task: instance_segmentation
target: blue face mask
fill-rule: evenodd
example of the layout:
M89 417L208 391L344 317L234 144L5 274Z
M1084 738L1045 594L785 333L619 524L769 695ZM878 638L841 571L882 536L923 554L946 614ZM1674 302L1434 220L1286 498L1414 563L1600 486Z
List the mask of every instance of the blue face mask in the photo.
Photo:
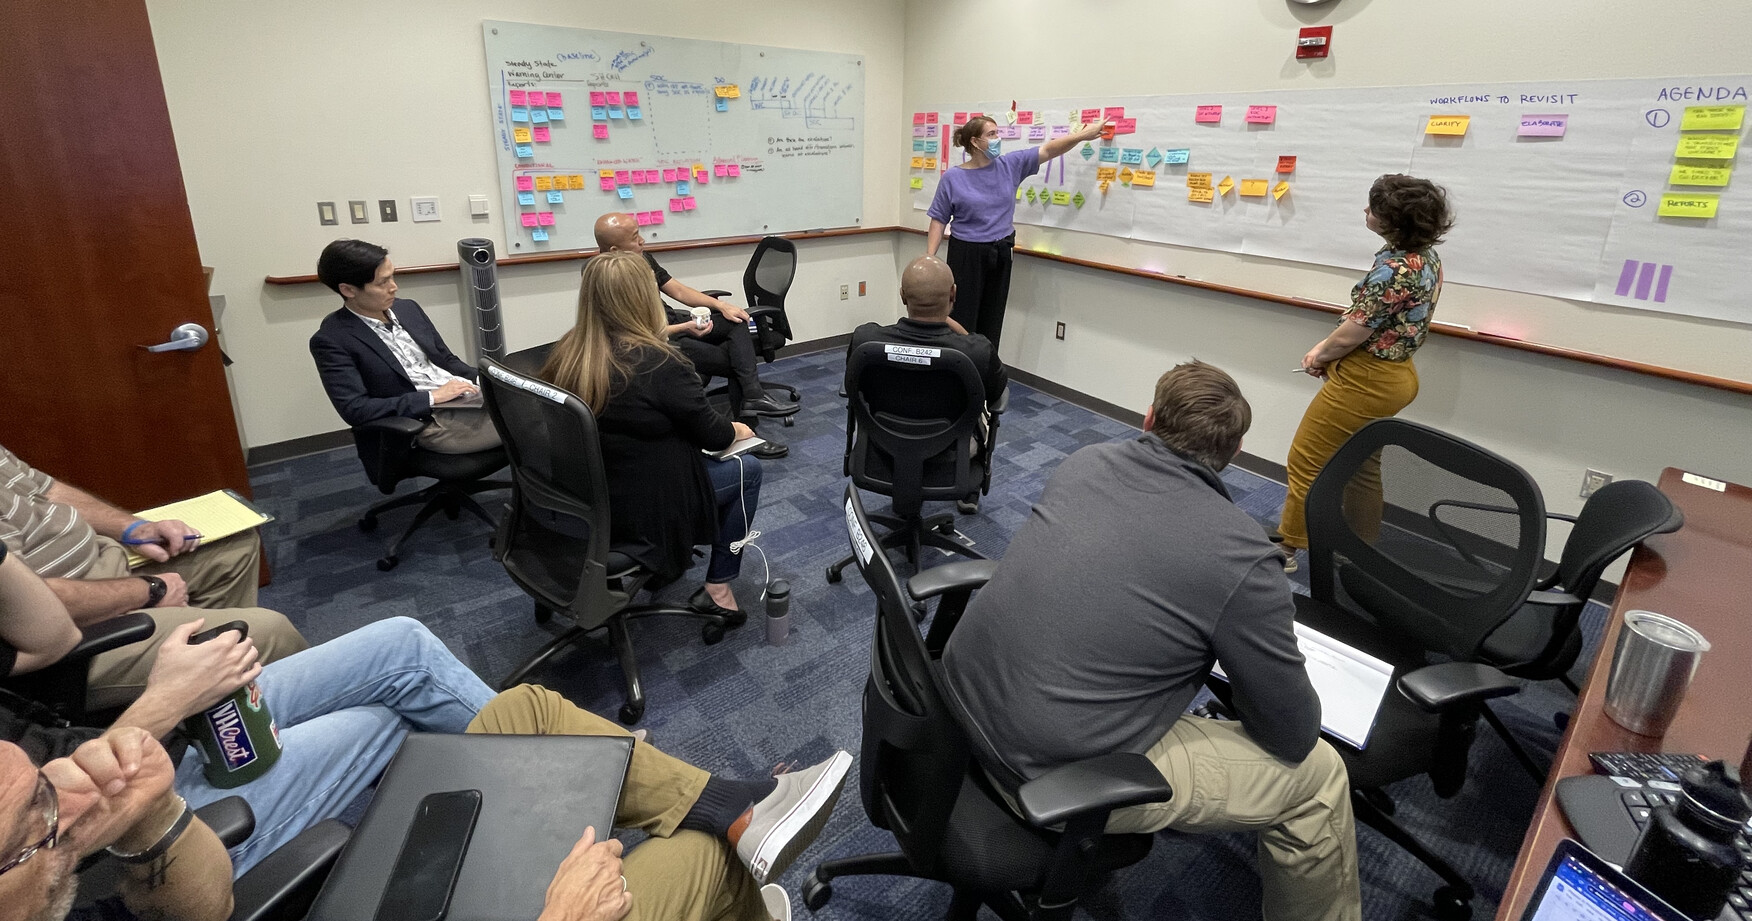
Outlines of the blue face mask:
M1000 154L1001 141L997 139L987 140L986 153L989 158L997 158Z

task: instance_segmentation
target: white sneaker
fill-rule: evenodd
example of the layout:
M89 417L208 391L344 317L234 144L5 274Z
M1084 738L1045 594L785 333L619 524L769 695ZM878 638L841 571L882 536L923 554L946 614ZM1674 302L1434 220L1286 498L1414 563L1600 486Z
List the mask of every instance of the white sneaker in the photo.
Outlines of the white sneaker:
M768 913L774 921L792 921L792 907L789 895L780 885L768 883L761 888L760 893L765 907Z
M735 841L737 855L748 868L756 883L762 885L781 874L818 835L831 815L853 760L850 754L842 750L823 762L800 771L778 775L776 790L752 806L748 824Z

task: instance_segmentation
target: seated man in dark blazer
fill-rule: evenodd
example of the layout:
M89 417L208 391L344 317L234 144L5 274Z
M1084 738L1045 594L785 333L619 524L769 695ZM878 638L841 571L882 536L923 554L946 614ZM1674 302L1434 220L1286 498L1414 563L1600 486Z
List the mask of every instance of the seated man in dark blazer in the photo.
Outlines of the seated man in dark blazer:
M475 369L454 355L416 301L395 298L394 266L383 247L357 240L338 240L326 246L318 260L318 278L343 298L344 306L326 317L308 344L325 389L336 410L350 427L388 416L403 416L427 422L416 438L419 446L438 453L465 454L496 448L501 442L480 399Z

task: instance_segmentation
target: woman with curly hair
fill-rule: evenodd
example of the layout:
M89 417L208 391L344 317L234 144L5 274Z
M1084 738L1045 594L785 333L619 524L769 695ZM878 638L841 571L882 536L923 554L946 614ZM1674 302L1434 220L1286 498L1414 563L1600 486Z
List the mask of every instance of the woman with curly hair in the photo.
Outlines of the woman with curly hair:
M1380 176L1371 186L1364 214L1366 226L1385 240L1368 273L1352 290L1352 303L1335 330L1302 357L1302 370L1324 382L1300 422L1290 449L1287 466L1288 489L1279 524L1286 572L1296 570L1296 551L1309 546L1303 505L1314 479L1343 443L1370 421L1395 415L1414 400L1420 386L1412 356L1423 343L1442 287L1441 261L1434 248L1454 224L1444 190L1430 181L1398 174ZM1358 472L1346 501L1347 516L1364 532L1379 525L1382 498L1378 463L1371 463Z

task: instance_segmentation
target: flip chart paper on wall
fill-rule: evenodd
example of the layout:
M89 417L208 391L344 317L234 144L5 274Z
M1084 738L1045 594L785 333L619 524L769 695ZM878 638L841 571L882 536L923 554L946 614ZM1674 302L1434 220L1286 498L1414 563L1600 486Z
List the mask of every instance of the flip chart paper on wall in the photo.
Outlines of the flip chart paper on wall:
M1269 180L1263 179L1243 179L1241 183L1240 195L1246 197L1263 197L1268 194Z
M1246 120L1248 124L1273 124L1276 118L1277 106L1273 105L1249 105Z
M1699 130L1728 130L1737 131L1742 127L1745 105L1728 105L1726 106L1691 106L1686 108L1680 127L1682 131Z
M1525 114L1520 117L1517 136L1530 137L1562 137L1567 130L1568 114Z
M1195 123L1221 123L1222 105L1198 105L1195 111Z
M1731 173L1731 167L1714 167L1675 165L1672 169L1668 179L1668 185L1714 186L1728 186Z
M1439 136L1464 136L1467 132L1470 120L1470 115L1431 115L1427 120L1424 134Z
M1740 138L1736 135L1722 134L1682 134L1675 150L1675 157L1703 159L1734 159Z
M1685 193L1664 193L1661 198L1657 213L1661 217L1695 218L1704 219L1717 217L1719 194Z

